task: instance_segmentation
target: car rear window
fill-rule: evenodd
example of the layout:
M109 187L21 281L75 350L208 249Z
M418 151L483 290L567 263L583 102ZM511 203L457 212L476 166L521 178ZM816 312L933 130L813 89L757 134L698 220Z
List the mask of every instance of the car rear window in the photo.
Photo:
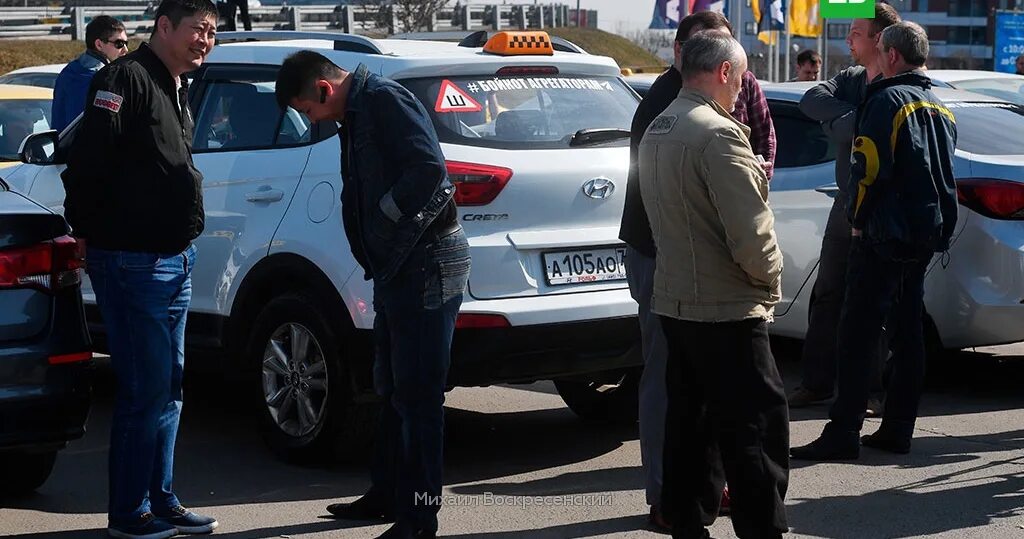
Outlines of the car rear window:
M990 96L1016 104L1024 104L1024 77L1020 78L1003 78L979 79L964 81L960 81L955 84L957 88L974 92Z
M1024 110L1021 106L1005 103L961 102L947 102L946 106L953 112L957 125L957 148L964 151L984 155L1019 155L1024 153L1021 143L1024 138Z
M400 82L416 95L431 115L440 140L447 143L512 150L569 148L571 137L582 129L629 129L638 101L634 93L617 77L519 75L408 79ZM628 145L628 137L610 142L605 145Z

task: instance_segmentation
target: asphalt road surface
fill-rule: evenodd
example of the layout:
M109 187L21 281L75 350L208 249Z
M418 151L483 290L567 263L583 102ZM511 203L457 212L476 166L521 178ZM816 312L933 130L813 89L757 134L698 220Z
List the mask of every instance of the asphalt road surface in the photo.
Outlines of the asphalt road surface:
M930 378L911 455L897 456L866 449L857 463L804 465L795 461L787 501L792 537L827 537L847 539L922 537L1024 538L1024 370L1024 344L962 353L946 369ZM612 537L660 537L648 530L636 427L585 424L565 408L550 382L522 386L458 389L448 395L445 508L440 515L442 536L490 539ZM357 526L324 518L327 503L354 499L369 486L364 467L340 464L303 467L280 462L269 452L258 434L255 419L222 379L206 373L190 371L177 454L176 492L187 506L216 516L222 522L215 538L376 537L385 526ZM107 438L111 411L111 374L101 363L97 396L86 437L62 451L52 477L34 496L0 501L0 536L23 538L96 538L105 536ZM806 444L820 433L827 407L793 411L792 444ZM776 352L790 388L797 384L796 353L783 345ZM716 538L735 538L728 518L720 518L711 530ZM870 420L864 431L873 432L878 420Z

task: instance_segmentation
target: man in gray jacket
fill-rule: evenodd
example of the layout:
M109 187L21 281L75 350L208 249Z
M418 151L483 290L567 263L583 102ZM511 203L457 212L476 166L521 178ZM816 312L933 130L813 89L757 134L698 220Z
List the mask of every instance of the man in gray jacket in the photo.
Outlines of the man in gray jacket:
M877 44L883 30L901 20L893 6L879 2L875 6L875 19L854 19L847 40L852 57L858 65L844 70L833 78L809 90L800 102L800 110L812 119L822 122L822 127L837 145L835 175L839 190L835 196L823 239L817 276L812 292L809 321L802 357L803 377L801 385L787 397L790 407L799 407L830 399L834 393L837 361L836 343L838 322L844 299L847 262L850 245L850 225L846 217L849 195L846 191L850 170L850 157L858 107L864 99L868 83L881 78ZM881 385L881 370L886 354L881 352L871 366L871 378L877 393ZM869 400L868 415L880 414L879 399ZM879 345L885 353L887 347L884 337Z
M774 217L768 205L768 181L751 148L748 128L729 115L737 101L746 67L746 53L731 35L714 29L691 36L682 46L679 65L682 82L680 95L650 124L639 148L640 190L657 249L651 311L661 317L668 348L666 380L668 403L665 434L662 506L672 525L673 538L708 538L706 526L714 522L725 478L733 493L732 523L739 537L776 538L787 530L784 501L788 480L788 414L783 386L769 346L767 325L781 296L782 255L774 231Z

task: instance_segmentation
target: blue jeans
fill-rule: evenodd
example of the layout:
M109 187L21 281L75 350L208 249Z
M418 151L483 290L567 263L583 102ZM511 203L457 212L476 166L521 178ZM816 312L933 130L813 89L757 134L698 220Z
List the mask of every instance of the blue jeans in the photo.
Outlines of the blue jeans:
M182 377L184 361L184 332L191 295L191 272L195 258L195 247L178 254L114 251L87 247L87 271L93 286L106 331L112 366L116 377L116 397L112 423L109 459L109 520L111 525L131 524L148 511L164 512L180 503L172 491L174 449L182 403Z
M457 316L467 284L471 264L467 240L460 228L453 234L434 240L420 241L393 279L374 285L374 304L376 315L374 325L376 355L374 378L376 391L384 400L379 423L376 453L371 471L373 492L394 501L396 522L415 528L436 531L442 484L443 410L452 339Z

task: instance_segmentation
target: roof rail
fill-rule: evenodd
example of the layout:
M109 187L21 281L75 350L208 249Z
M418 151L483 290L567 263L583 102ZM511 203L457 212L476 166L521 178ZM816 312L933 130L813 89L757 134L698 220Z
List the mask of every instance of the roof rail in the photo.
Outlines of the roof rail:
M434 32L411 32L389 36L389 39L427 40L432 41L459 41L459 46L473 48L483 47L492 35L485 30L475 31L476 32L462 31ZM550 36L553 49L562 52L588 54L585 50L573 43L563 38L555 36Z
M221 32L217 34L216 39L218 43L242 42L259 42L289 40L319 40L332 41L334 45L334 50L341 51L358 52L372 54L384 54L377 43L372 39L363 36L338 32L314 32L279 30L271 31L247 31Z

